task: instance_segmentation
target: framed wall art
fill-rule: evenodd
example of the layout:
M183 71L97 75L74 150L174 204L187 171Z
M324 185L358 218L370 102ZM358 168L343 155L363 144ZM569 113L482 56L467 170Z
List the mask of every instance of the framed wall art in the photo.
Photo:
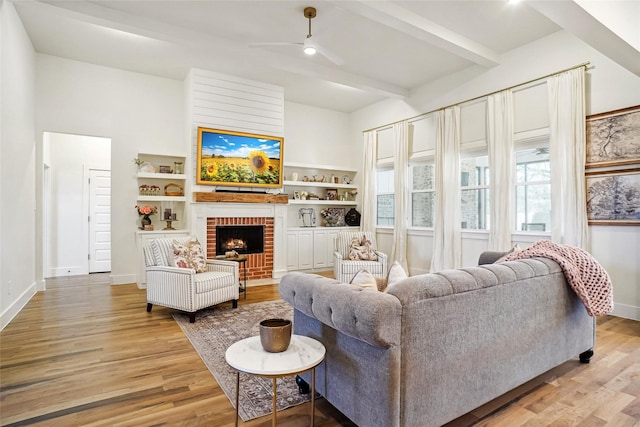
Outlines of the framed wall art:
M640 168L615 171L607 171L586 175L587 201L587 217L590 225L640 225Z
M279 137L205 128L198 128L197 147L196 183L203 185L261 187L271 188L282 187L283 181L282 175L283 157L283 138Z
M593 168L626 165L640 163L640 106L637 106L594 115L586 117L586 168Z

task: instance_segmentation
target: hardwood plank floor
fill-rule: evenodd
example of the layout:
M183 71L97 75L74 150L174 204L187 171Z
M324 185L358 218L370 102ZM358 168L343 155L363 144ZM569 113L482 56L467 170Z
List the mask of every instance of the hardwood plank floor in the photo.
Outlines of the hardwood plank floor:
M0 334L0 424L4 426L233 426L235 410L171 316L173 310L156 305L151 313L146 312L145 292L132 285L109 286L107 274L60 278L47 281L47 291L38 293ZM590 365L570 361L451 423L448 427L469 426L640 426L640 322L608 316L598 320L596 352ZM316 426L353 426L350 422L323 399L318 399L316 414ZM309 424L309 403L277 413L280 426L303 426ZM240 299L240 305L279 299L277 284L249 288L247 299ZM271 424L271 417L263 417L240 425L247 426L266 426Z

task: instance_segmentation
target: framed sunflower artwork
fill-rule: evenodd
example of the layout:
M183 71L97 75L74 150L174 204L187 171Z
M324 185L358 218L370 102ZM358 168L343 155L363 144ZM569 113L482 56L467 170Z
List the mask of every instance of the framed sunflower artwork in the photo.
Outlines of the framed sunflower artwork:
M197 139L197 154L196 183L204 185L257 187L272 188L282 187L283 181L282 175L283 163L283 137L278 137L224 130L211 129L199 127Z

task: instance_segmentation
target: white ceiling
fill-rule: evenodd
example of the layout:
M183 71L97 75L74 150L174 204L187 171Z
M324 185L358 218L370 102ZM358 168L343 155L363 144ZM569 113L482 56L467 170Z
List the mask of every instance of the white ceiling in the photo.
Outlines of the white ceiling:
M568 31L640 76L640 52L599 22L571 0L539 1L511 4L501 0L449 1L324 1L317 0L257 1L188 0L51 1L13 0L37 52L91 63L180 80L184 79L190 68L201 68L285 87L285 100L339 111L350 112L385 99L409 97L414 88L473 66L488 68L498 65L502 54L563 29ZM339 66L320 55L305 56L300 46L248 47L251 42L304 42L308 31L308 21L302 13L306 6L316 7L318 16L312 20L312 37L322 48L343 61ZM612 0L625 10L640 11L637 0ZM627 16L633 26L640 18Z

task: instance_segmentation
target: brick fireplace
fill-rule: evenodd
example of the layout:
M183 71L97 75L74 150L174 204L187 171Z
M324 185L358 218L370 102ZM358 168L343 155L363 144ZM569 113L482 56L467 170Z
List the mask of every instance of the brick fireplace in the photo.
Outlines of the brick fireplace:
M191 206L191 214L192 232L203 244L208 259L216 256L216 241L215 230L216 226L245 225L257 225L264 226L264 252L260 254L247 254L247 279L257 284L264 283L272 283L270 279L279 279L287 272L286 259L287 205L278 203L260 203L206 202L196 201Z
M207 258L215 258L216 254L217 234L216 227L221 226L241 225L250 226L257 225L264 226L264 251L260 253L245 254L247 260L246 264L248 280L257 279L271 278L273 271L274 237L274 219L263 217L208 217L206 221L207 251Z

